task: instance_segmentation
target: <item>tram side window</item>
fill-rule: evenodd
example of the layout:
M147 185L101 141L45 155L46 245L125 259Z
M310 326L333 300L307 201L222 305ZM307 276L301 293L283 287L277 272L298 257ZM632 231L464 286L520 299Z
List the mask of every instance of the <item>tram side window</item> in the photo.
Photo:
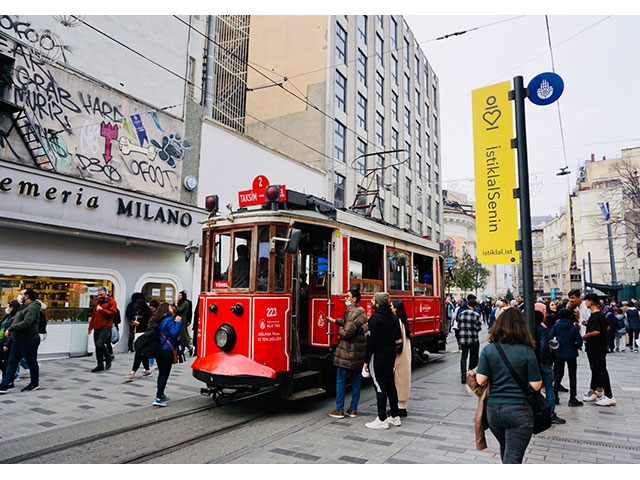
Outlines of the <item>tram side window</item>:
M406 292L411 290L411 258L408 252L398 250L389 248L387 251L387 256L388 288L390 292Z
M349 246L350 284L350 288L360 288L361 293L373 293L384 290L383 285L383 247L382 245L351 237Z
M433 258L424 255L414 254L414 266L413 270L414 280L414 295L434 295L433 276Z

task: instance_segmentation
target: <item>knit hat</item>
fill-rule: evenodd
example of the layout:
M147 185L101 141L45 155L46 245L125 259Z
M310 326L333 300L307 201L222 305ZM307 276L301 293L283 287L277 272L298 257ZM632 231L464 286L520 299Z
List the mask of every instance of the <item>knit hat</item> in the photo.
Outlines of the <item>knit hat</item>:
M385 292L376 292L374 296L374 300L378 306L383 306L388 305L389 301L389 294Z

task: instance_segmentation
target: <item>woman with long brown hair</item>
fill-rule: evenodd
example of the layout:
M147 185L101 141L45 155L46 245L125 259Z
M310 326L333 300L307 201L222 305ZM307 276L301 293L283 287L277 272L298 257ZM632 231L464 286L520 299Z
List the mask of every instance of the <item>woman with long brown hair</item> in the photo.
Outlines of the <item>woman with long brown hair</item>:
M158 369L157 388L156 395L153 405L162 407L167 406L166 402L168 398L165 394L165 390L172 366L174 358L174 352L177 352L182 323L180 316L175 316L175 306L165 302L160 304L158 308L149 321L149 329L156 328L158 339L160 346L160 352L156 358Z
M483 348L479 360L476 379L480 385L490 384L490 391L486 405L487 420L491 431L499 442L502 463L521 463L533 432L533 413L524 393L509 370L499 353L496 344L500 345L506 357L519 377L534 390L540 390L542 381L535 352L535 341L527 327L524 315L519 309L511 307L505 309L489 330L489 344Z

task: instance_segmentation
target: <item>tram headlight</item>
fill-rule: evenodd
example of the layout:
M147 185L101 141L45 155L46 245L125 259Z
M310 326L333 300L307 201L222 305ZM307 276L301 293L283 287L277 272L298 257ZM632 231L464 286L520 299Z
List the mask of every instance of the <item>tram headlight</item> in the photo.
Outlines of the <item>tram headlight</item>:
M235 346L236 342L236 333L234 329L231 325L227 324L222 324L218 329L215 334L215 342L218 348L225 352L229 352Z

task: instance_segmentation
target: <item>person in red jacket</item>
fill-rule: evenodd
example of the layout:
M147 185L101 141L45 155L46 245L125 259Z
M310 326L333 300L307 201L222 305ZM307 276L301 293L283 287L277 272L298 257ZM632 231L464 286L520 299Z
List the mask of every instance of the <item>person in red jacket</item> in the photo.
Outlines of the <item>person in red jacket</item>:
M89 335L94 331L94 341L97 366L90 371L95 373L106 369L110 369L112 361L111 356L107 345L110 341L113 324L117 309L116 300L109 296L107 288L103 286L99 286L97 293L97 300L94 305L92 315L89 323L88 330Z

